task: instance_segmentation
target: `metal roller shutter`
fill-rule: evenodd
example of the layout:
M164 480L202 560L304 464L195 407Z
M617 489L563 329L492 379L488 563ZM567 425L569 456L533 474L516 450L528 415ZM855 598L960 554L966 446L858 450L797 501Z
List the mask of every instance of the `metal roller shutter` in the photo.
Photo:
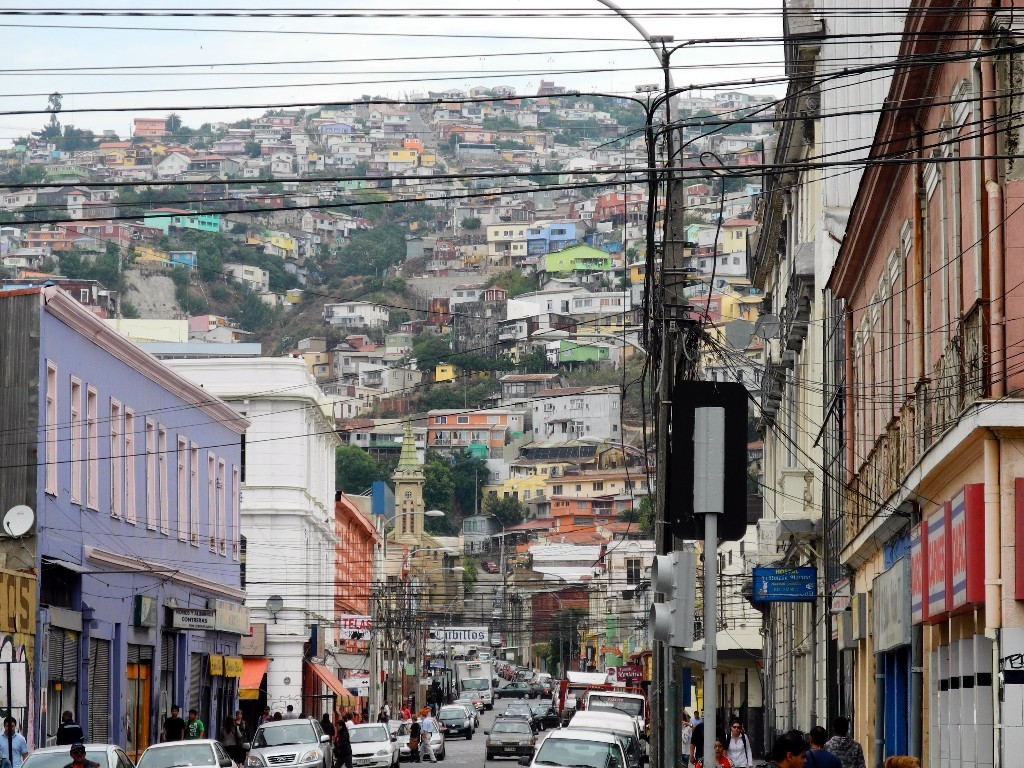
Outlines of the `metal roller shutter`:
M153 647L133 644L128 644L127 649L127 663L140 663L151 662L153 658Z
M110 662L110 641L90 638L89 683L88 734L90 742L105 743L110 742L110 697L111 685Z
M195 708L198 712L200 709L201 688L203 669L203 654L192 653L190 659L189 696L189 708Z
M176 652L176 635L166 633L162 636L161 645L161 661L160 668L162 672L173 672L176 666L175 662Z
M78 633L54 627L50 627L48 631L48 680L58 682L77 682L79 662L79 637Z

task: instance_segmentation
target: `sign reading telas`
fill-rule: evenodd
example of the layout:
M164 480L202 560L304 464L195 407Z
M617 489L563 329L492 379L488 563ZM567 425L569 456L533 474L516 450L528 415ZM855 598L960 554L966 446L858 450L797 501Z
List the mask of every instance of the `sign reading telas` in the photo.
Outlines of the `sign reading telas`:
M339 639L343 640L364 641L369 640L372 627L371 617L362 615L342 615L338 617Z
M442 641L446 643L478 643L483 644L487 642L488 635L488 631L486 627L446 627L442 628L431 628L429 632L430 639Z

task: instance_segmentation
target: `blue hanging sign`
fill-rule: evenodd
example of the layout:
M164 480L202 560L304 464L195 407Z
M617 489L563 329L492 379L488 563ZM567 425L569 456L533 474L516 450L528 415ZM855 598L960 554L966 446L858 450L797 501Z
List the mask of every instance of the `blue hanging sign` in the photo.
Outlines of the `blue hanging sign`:
M812 567L773 568L753 568L753 602L813 602L817 597L817 569Z

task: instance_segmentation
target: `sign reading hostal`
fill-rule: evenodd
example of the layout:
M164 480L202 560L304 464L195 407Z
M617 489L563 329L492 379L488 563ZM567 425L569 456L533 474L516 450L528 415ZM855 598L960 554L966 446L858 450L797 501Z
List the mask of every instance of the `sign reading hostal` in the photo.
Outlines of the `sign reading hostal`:
M171 626L176 629L197 630L215 630L215 611L211 609L185 608L173 608L172 613L172 619Z

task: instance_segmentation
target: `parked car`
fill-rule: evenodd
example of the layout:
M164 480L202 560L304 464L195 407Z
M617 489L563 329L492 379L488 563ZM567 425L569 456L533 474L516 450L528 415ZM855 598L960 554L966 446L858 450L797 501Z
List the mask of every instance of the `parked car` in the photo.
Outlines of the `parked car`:
M557 728L560 724L560 718L556 708L553 702L548 701L546 702L540 702L530 705L530 710L542 729L551 728Z
M234 763L224 748L218 741L210 739L169 742L154 744L145 749L137 764L141 768L175 768L208 766L220 768L234 768Z
M304 766L330 768L333 764L333 754L329 736L323 733L319 722L314 719L313 718L273 721L267 722L258 727L250 744L244 746L248 751L246 762L247 768L258 768L290 766Z
M487 736L485 751L485 760L491 760L498 756L517 756L521 758L532 757L536 743L536 737L531 726L526 720L519 718L498 718L490 731L484 731Z
M453 706L461 706L467 711L473 720L474 730L479 726L479 713L475 706L470 701L459 699L452 703Z
M99 768L134 768L134 764L121 748L116 745L97 743L86 743L86 760L99 764ZM32 751L22 763L22 768L63 768L70 762L69 745L63 745L50 747L38 748Z
M522 682L511 682L505 686L494 691L495 698L529 698L533 697L533 693L528 683Z
M397 740L397 736L392 735L386 724L380 723L363 723L348 726L352 750L353 766L377 768L394 768L400 762L400 750Z
M520 759L519 764L533 768L556 766L567 768L626 768L627 762L626 755L618 738L614 734L585 730L575 730L570 728L552 731L532 756L525 756Z
M462 736L468 740L472 738L474 727L474 719L475 715L471 715L463 705L447 705L441 707L438 713L438 719L446 730L445 737Z
M590 710L576 713L569 724L568 730L584 730L611 733L618 737L626 755L628 768L640 768L646 759L646 746L636 720L628 715L606 710Z
M435 756L439 760L444 760L446 755L445 738L441 724L434 718L421 718L421 725L424 720L429 719L435 723L435 730L431 737L431 743ZM406 760L411 759L412 755L408 745L409 737L409 728L411 725L411 721L403 721L395 733L399 750L400 760Z
M498 573L500 569L497 564L490 560L486 560L481 563L482 568L488 573Z
M462 693L456 701L458 702L469 703L479 712L483 712L485 708L485 704L478 694L466 691Z
M504 718L516 717L525 719L529 722L534 732L540 730L540 724L536 720L534 716L530 705L524 701L513 702L507 705L503 712L500 713L499 717Z

